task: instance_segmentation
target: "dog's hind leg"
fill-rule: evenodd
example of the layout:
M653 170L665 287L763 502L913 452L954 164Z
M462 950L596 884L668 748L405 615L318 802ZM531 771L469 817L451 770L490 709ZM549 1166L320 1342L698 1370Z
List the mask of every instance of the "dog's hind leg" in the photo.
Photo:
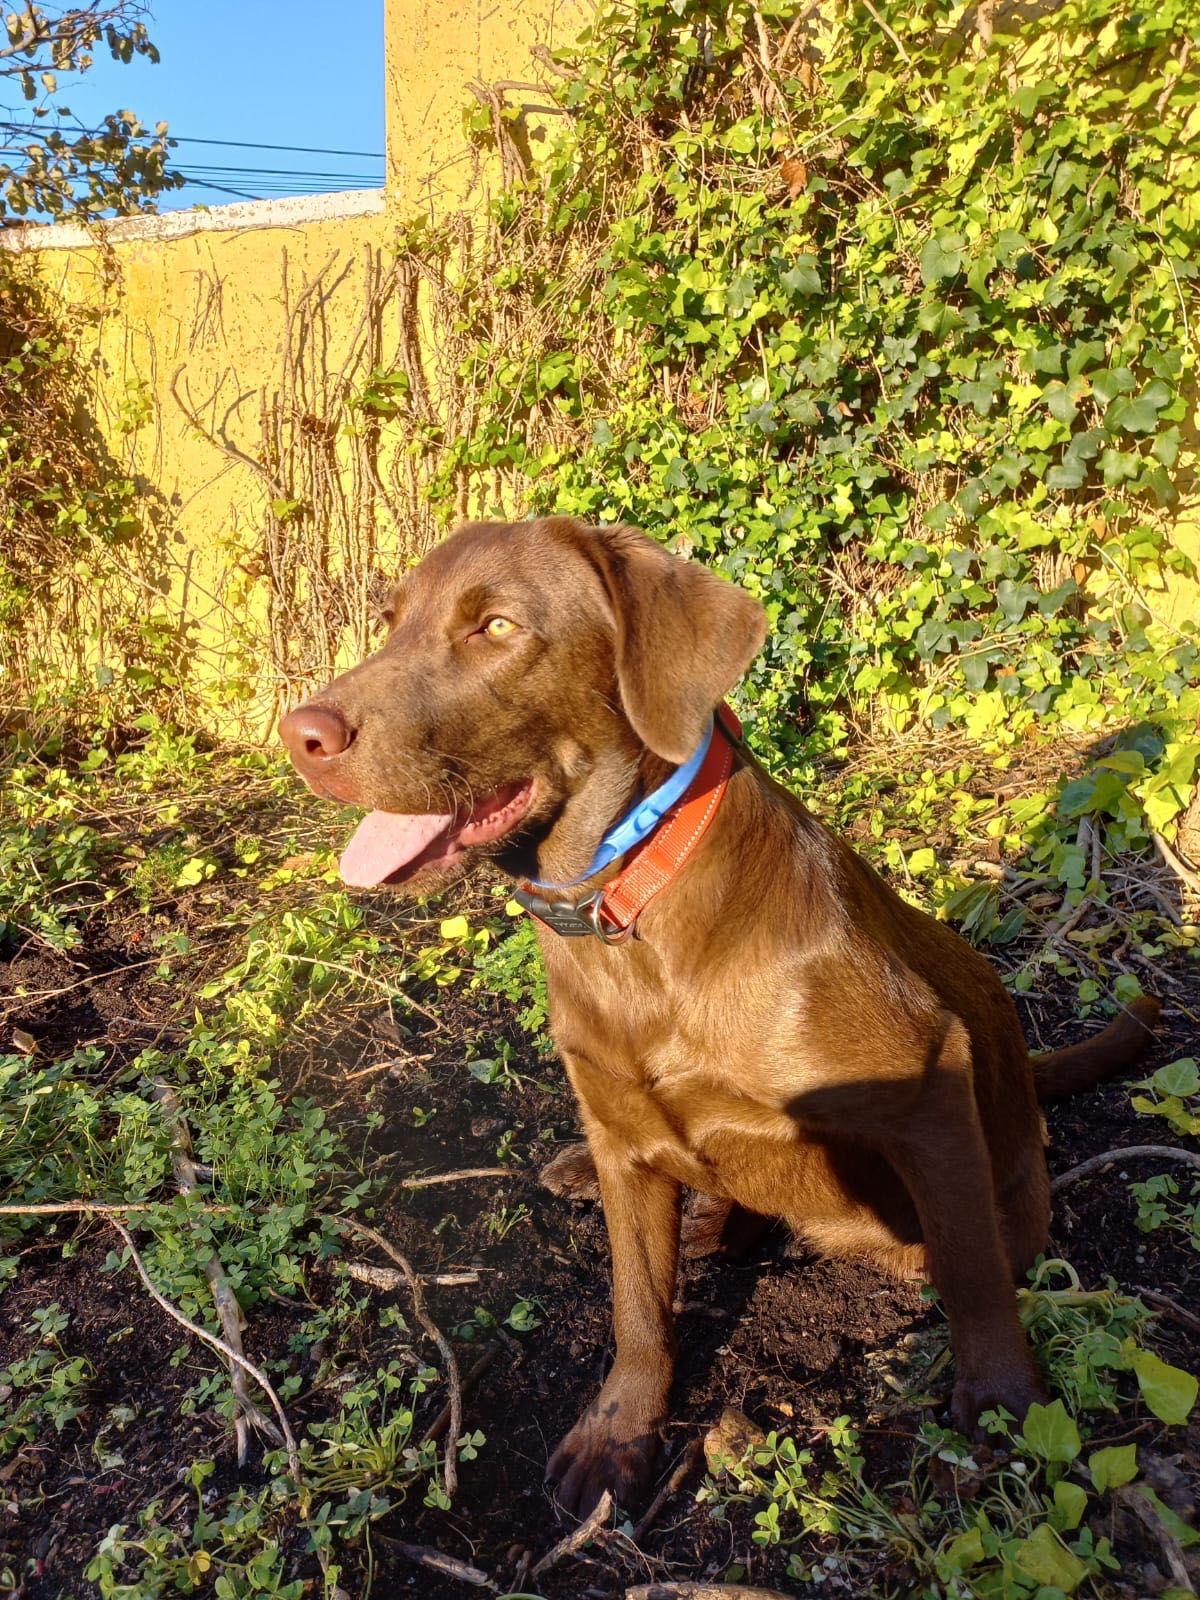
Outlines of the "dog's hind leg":
M600 1191L594 1159L586 1142L581 1141L567 1146L540 1169L539 1179L543 1187L561 1198L580 1201L599 1201Z
M693 1195L682 1225L681 1254L690 1259L720 1256L729 1259L739 1259L749 1253L772 1225L772 1219L746 1209L731 1200L698 1192ZM566 1147L541 1168L539 1178L543 1187L561 1198L581 1202L598 1201L601 1195L594 1160L586 1143L580 1142Z

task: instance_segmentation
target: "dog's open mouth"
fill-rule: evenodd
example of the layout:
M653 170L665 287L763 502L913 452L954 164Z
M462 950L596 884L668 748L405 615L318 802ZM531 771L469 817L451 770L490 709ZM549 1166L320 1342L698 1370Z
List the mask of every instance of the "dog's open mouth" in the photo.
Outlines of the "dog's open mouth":
M426 867L449 868L470 848L486 844L510 834L530 811L534 796L533 780L505 785L478 803L462 822L453 814L407 815L376 810L366 816L348 842L338 865L343 880L348 886L363 887L405 883Z

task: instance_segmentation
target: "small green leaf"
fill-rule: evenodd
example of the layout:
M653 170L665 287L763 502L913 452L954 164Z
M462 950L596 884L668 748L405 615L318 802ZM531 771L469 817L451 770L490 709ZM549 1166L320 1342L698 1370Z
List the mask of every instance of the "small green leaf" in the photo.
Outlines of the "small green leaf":
M1088 1460L1088 1470L1095 1488L1101 1492L1129 1483L1137 1474L1137 1445L1132 1444L1106 1447L1093 1453Z
M936 1564L939 1576L946 1580L983 1560L986 1554L980 1529L974 1526L958 1534L938 1556Z
M922 278L927 286L932 287L944 280L956 276L961 269L964 240L962 236L948 230L942 230L925 241L920 257L920 269Z
M1086 1509L1088 1497L1086 1491L1080 1486L1066 1479L1060 1479L1054 1486L1053 1496L1054 1500L1053 1525L1059 1532L1073 1530L1079 1527Z
M1189 1416L1195 1403L1200 1385L1192 1375L1163 1361L1151 1351L1139 1349L1132 1354L1132 1364L1142 1395L1152 1412L1161 1420L1170 1425L1181 1425Z
M1013 1549L1013 1559L1020 1570L1040 1584L1054 1587L1068 1594L1072 1593L1086 1575L1087 1569L1083 1561L1066 1547L1048 1523L1041 1523Z
M1028 1448L1044 1461L1070 1463L1079 1454L1081 1443L1077 1425L1067 1412L1061 1400L1056 1399L1047 1405L1036 1403L1030 1405L1022 1426L1022 1434Z
M1119 398L1108 407L1104 418L1106 427L1132 433L1149 433L1155 431L1159 407L1148 393L1135 398Z
M1195 1058L1188 1057L1179 1059L1163 1066L1154 1073L1150 1081L1154 1088L1163 1094L1184 1098L1200 1093L1200 1067Z

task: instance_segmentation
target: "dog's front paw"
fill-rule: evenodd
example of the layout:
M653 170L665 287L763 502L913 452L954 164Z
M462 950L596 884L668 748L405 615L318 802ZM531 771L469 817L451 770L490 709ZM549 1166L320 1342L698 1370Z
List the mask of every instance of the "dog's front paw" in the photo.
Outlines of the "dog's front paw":
M994 1370L975 1375L968 1373L960 1374L954 1388L951 1409L954 1426L967 1436L980 1434L979 1417L985 1411L1003 1407L1015 1417L1019 1426L1031 1404L1047 1402L1048 1396L1033 1359L1030 1355L1025 1362L1015 1363L1007 1369Z
M559 1197L579 1201L597 1201L600 1197L599 1185L594 1161L586 1143L580 1142L566 1147L540 1170L539 1179L543 1187Z
M601 1393L559 1445L547 1465L547 1481L554 1481L557 1500L565 1511L583 1519L592 1511L607 1488L617 1504L628 1509L638 1501L649 1482L659 1442L658 1430L665 1410L656 1385L653 1392L634 1382L623 1382L610 1376Z

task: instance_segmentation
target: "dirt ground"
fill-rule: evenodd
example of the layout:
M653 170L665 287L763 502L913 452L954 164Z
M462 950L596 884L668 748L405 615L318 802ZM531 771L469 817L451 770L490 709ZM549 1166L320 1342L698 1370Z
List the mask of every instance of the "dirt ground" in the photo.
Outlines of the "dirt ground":
M493 1165L497 1138L509 1128L524 1164L508 1176L409 1193L392 1187L374 1222L425 1272L476 1269L477 1285L430 1290L430 1311L443 1329L460 1326L480 1303L502 1318L518 1299L534 1301L540 1326L505 1339L466 1399L465 1429L483 1431L487 1444L464 1469L451 1514L427 1511L416 1493L372 1532L375 1595L410 1594L441 1600L479 1591L413 1564L400 1545L425 1544L484 1569L499 1585L559 1600L619 1597L629 1582L722 1573L737 1559L756 1583L782 1582L786 1555L750 1545L748 1513L718 1520L692 1502L698 1471L635 1543L618 1531L535 1580L520 1577L565 1531L542 1480L547 1455L593 1394L611 1356L606 1244L597 1208L555 1199L535 1183L536 1166L576 1131L572 1105L556 1061L535 1055L504 1004L466 993L444 996L441 1027L399 1043L387 1010L359 1011L346 1029L331 1006L322 1013L326 1033L295 1040L284 1057L284 1075L351 1132L373 1111L384 1119L370 1135L373 1167L388 1176ZM21 1351L30 1311L55 1299L71 1314L97 1372L87 1412L51 1446L23 1452L0 1492L0 1567L35 1553L39 1572L22 1591L27 1600L96 1594L82 1572L110 1525L130 1522L154 1494L166 1501L162 1522L194 1502L181 1473L200 1455L217 1460L216 1490L236 1480L229 1430L212 1412L182 1416L179 1403L197 1375L190 1361L170 1365L182 1337L126 1274L100 1270L116 1239L100 1220L28 1238L16 1282L0 1300L0 1366ZM679 1283L679 1372L662 1464L664 1478L688 1444L734 1405L759 1423L809 1441L843 1411L861 1420L869 1473L883 1479L906 1455L921 1414L889 1403L872 1353L892 1351L938 1318L917 1291L858 1267L811 1260L779 1233L744 1263L688 1264ZM0 969L0 997L22 984L35 998L5 1017L50 1051L94 1040L129 1056L171 1031L177 995L149 981L134 920L91 925L82 976L107 975L81 985L80 961L30 946ZM1200 1255L1166 1231L1138 1233L1124 1175L1144 1178L1162 1165L1135 1161L1070 1185L1056 1205L1052 1251L1070 1257L1086 1285L1151 1289L1200 1317ZM1050 1162L1056 1172L1111 1147L1175 1137L1130 1111L1128 1090L1115 1083L1050 1111ZM1200 1012L1200 978L1183 963L1162 971L1166 1021L1148 1069L1197 1049L1189 1012ZM512 1042L519 1083L500 1092L464 1072L461 1035L483 1033ZM1034 1046L1048 1048L1081 1035L1068 997L1038 996L1021 1004ZM256 1308L246 1346L258 1360L287 1355L295 1311L283 1301ZM122 1465L106 1469L88 1421L134 1392L138 1424L121 1438ZM1158 1343L1165 1358L1195 1370L1200 1342L1189 1325L1164 1315ZM1200 1427L1172 1430L1168 1448L1195 1483ZM1113 1437L1150 1446L1166 1431L1145 1411L1135 1425L1113 1419ZM333 1266L316 1270L314 1297L332 1283ZM1126 1545L1133 1594L1142 1551ZM503 1238L485 1220L516 1217ZM464 1372L477 1357L465 1344L459 1348ZM432 1416L442 1399L432 1391L424 1403ZM76 1249L63 1260L62 1241L73 1234ZM370 1355L386 1360L385 1334ZM263 1481L253 1459L244 1479ZM307 1420L303 1395L293 1420Z

